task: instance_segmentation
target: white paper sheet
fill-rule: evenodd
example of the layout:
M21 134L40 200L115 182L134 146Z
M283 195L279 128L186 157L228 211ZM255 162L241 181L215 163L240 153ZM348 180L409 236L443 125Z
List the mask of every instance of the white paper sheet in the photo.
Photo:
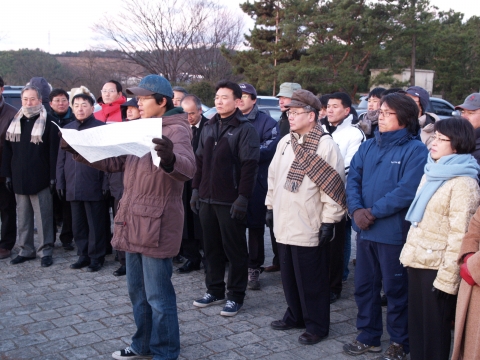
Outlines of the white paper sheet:
M152 142L152 138L162 138L162 118L150 118L110 124L104 126L100 126L80 131L73 129L60 129L63 139L82 156L90 162L98 161L106 158L124 155L133 155L141 157L151 151L153 163L158 167L161 160L154 149L155 144Z

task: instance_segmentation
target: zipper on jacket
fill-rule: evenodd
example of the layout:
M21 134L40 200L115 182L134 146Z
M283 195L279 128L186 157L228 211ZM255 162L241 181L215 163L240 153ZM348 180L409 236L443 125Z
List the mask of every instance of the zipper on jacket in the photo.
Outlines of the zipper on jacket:
M288 141L286 142L288 143L286 143L284 148L282 152L282 155L284 155L284 153L286 150L286 149L290 143L292 141L290 140Z

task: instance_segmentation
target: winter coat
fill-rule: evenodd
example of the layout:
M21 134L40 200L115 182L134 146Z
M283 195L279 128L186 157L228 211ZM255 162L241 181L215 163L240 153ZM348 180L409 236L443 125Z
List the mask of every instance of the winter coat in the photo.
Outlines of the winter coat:
M344 160L346 177L348 174L350 163L362 142L365 141L365 136L362 130L352 124L353 115L350 115L339 124L335 127L330 126L326 117L322 120L322 126L325 131L330 132L334 140L340 148L340 151Z
M184 218L184 225L183 230L182 239L203 239L203 232L201 226L200 220L198 214L193 213L190 207L190 201L192 194L192 180L188 180L190 181L185 182L184 189L182 197L183 202L185 211ZM202 117L198 125L195 136L192 137L192 141L191 142L194 153L196 152L204 124L209 120L202 115Z
M140 253L146 256L156 258L170 258L177 255L180 249L184 211L182 201L182 194L184 182L192 178L195 172L195 163L193 151L191 144L191 131L186 114L176 109L166 112L162 117L162 133L174 143L173 151L176 159L172 172L166 172L162 166L157 167L153 164L150 152L140 158L132 155L122 156L105 159L91 164L91 166L106 172L124 172L124 192L114 221L115 223L112 245L115 249L135 253ZM77 154L74 159L85 163L89 163Z
M275 153L278 142L280 139L278 131L278 122L265 113L259 110L256 104L247 117L255 129L260 139L260 157L258 165L258 172L253 194L248 204L247 219L247 227L258 228L265 226L265 216L266 214L265 199L268 187L268 168Z
M285 112L282 112L282 114L278 123L279 127L280 135L280 139L284 137L285 135L289 134L290 130L290 126L288 118L288 117L285 110Z
M64 127L75 120L72 109L69 106L67 113L62 116L58 115L53 109L48 113L56 120L54 121L62 128Z
M110 191L112 198L113 196L116 200L120 200L123 194L124 188L123 180L124 174L123 172L116 172L114 173L105 173L105 176L107 180L107 186Z
M125 96L122 96L113 102L109 104L105 104L101 98L98 99L98 102L102 109L94 113L95 119L105 122L121 122L122 120L121 106L126 100Z
M255 184L260 153L259 148L259 137L252 124L243 115L238 108L232 119L219 131L220 117L218 113L205 123L196 153L196 159L197 169L192 184L192 189L198 189L200 201L215 204L230 205L241 195L247 198L251 198Z
M280 141L268 171L268 190L265 203L268 209L273 209L274 225L274 232L277 243L307 247L318 246L318 232L322 223L335 223L340 221L345 214L341 206L321 190L306 174L298 191L294 193L284 188L290 168L295 158L290 135L286 135ZM321 136L316 153L338 172L343 180L345 179L343 158L337 145L330 135ZM301 145L304 138L293 132Z
M30 79L29 84L38 88L42 97L42 106L43 104L48 113L52 110L49 103L49 96L52 89L51 85L48 82L45 78L41 77L34 77Z
M0 165L1 167L3 149L7 130L12 120L18 111L16 108L6 103L2 95L0 95L0 102L4 103L0 108ZM6 180L1 176L0 182L4 182Z
M428 153L427 148L406 129L401 129L396 131L381 133L377 131L374 138L363 143L351 161L346 189L348 210L353 219L353 214L357 209L371 208L372 213L376 218L375 223L369 227L369 230L360 230L353 220L352 225L359 235L360 239L395 245L404 245L409 227L404 225L406 213L415 196L417 188L423 175Z
M460 250L458 260L458 265L462 265L464 256L469 253L475 253L468 261L468 269L477 285L471 286L462 279L460 285L457 301L455 322L454 341L452 360L458 360L463 359L468 360L480 359L480 285L480 246L480 207L471 219L467 233L464 238Z
M475 150L471 153L475 158L480 165L480 128L476 128L478 129L475 129L475 133L476 141Z
M464 176L453 178L445 182L432 196L425 209L424 215L417 227L411 226L400 257L401 263L405 266L422 269L438 270L433 286L442 291L453 295L457 294L458 288L460 282L459 269L457 262L458 255L463 238L466 232L471 218L480 204L480 190L476 179ZM424 174L417 193L427 180Z
M59 148L58 151L58 157L56 167L56 188L66 190L66 201L99 201L103 200L103 195L102 190L108 188L105 183L104 176L104 172L93 168L87 165L79 163L73 159L73 155ZM76 120L66 125L64 129L75 129L79 131L105 125L104 123L95 119L92 115L82 122Z
M31 133L34 124L39 115L30 118L22 117L20 121L21 123L21 136L19 142L12 142L5 139L2 158L1 176L11 178L14 192L15 194L26 195L33 195L50 186L50 181L55 180L56 176L56 165L59 143L58 128L53 124L54 120L51 115L47 115L45 129L40 143L34 144L31 140Z

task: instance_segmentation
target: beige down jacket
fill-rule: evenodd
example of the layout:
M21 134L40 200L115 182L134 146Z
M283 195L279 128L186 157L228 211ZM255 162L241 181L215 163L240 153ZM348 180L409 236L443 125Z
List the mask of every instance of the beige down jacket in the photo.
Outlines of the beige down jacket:
M459 268L457 261L463 237L467 231L469 222L479 205L480 201L480 192L477 180L469 177L456 177L445 182L435 193L427 204L424 215L417 227L411 226L404 246L399 259L403 265L414 268L438 270L437 276L433 284L435 288L453 295L457 294L460 281ZM424 175L417 191L425 184L426 179Z
M268 209L273 209L274 225L274 232L277 242L283 244L307 247L318 246L318 232L322 223L335 223L340 221L345 213L341 206L325 193L306 175L297 193L292 193L284 188L288 173L295 157L290 138L290 133L282 138L277 146L276 152L268 169L268 190L265 202ZM322 136L319 142L317 153L340 174L341 178L345 180L344 162L338 146L331 136ZM299 145L303 143L304 137L299 138L296 133Z

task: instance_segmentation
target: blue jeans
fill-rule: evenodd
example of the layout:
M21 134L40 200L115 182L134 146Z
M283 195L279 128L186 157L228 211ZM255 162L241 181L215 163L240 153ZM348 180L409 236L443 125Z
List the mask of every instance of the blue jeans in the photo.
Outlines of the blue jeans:
M342 281L346 281L348 278L349 273L349 269L348 267L351 255L351 245L352 225L352 221L350 217L347 217L346 226L345 236L344 255L344 263L343 261L344 267Z
M153 258L140 254L126 252L127 284L130 299L133 306L133 312L137 330L132 339L131 347L136 354L143 355L153 355L155 360L177 359L180 352L180 341L175 292L171 281L172 271L172 258L163 259Z

